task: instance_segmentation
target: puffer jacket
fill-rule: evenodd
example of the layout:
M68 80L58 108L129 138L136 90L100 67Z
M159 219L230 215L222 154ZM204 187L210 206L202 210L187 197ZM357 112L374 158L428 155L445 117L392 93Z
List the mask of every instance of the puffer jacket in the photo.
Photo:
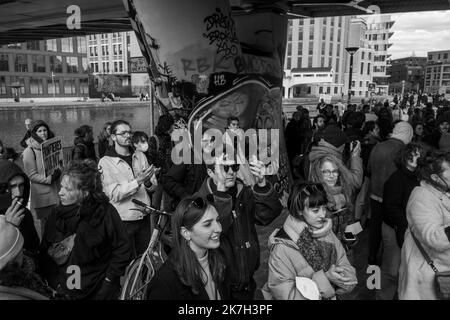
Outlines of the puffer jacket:
M130 209L142 209L132 202L132 199L136 199L150 206L150 200L144 184L139 185L136 179L137 174L148 167L148 163L145 154L137 150L132 156L132 162L133 168L130 167L127 162L119 157L113 148L106 150L106 154L99 162L98 167L103 176L102 185L103 183L103 190L109 199L111 203L117 210L120 216L123 221L134 221L143 219L143 214L139 211Z
M406 232L401 254L401 262L399 272L399 278L398 295L400 300L437 300L434 281L435 274L424 258L411 235L411 230L433 262L439 272L450 271L450 196L438 190L426 182L422 181L420 186L414 188L411 194L407 205L406 212L409 227Z
M290 214L286 220L282 229L276 229L269 238L268 244L270 249L268 281L263 288L263 292L266 299L287 300L303 300L307 299L296 289L296 277L305 277L313 280L317 285L320 292L330 297L341 294L347 293L352 291L355 285L351 285L338 287L330 282L325 274L325 270L314 271L300 252L297 243L300 233L307 227L307 223L294 219ZM344 270L344 276L356 281L356 269L349 263L344 249L341 243L331 230L318 237L319 240L333 244L336 248L337 258L334 264Z
M211 178L207 178L198 192L193 197L203 196L204 197L208 194L214 194L214 205L218 212L222 228L221 241L219 249L222 253L226 261L230 287L230 291L250 291L255 290L253 276L260 263L260 248L255 223L262 225L268 225L282 212L282 206L277 194L269 182L262 188L256 185L252 188L244 185L241 180L236 179L237 194L234 198L227 193L212 190L215 189L214 183Z
M31 208L41 208L57 204L59 203L58 192L59 181L51 182L52 176L45 177L45 172L42 160L42 153L40 145L32 136L29 140L29 146L23 151L23 158L24 170L31 182Z

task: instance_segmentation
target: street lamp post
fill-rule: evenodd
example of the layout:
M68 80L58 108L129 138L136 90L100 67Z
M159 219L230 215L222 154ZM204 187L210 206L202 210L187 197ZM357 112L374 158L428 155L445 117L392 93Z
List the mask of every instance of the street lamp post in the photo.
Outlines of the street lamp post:
M405 84L405 80L402 80L402 99L403 101L404 92Z
M55 102L56 100L55 96L56 94L56 89L54 79L55 76L53 70L51 75L52 79L53 91L53 97Z
M359 47L347 47L346 50L350 55L350 61L349 74L348 93L348 104L350 104L351 100L351 91L352 83L353 65L353 56L359 49Z

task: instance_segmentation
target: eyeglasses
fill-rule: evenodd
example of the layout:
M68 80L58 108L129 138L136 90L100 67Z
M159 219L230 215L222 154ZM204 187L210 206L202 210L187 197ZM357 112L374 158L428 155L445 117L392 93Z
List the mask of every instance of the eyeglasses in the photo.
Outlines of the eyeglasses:
M234 164L232 165L223 165L225 172L228 173L230 168L231 168L233 172L237 172L239 170L240 166L240 164Z
M335 175L339 175L339 170L323 170L321 171L323 175L329 176L333 175L337 176Z
M131 131L126 131L119 133L115 133L115 135L126 136L126 135L131 136L133 135L133 132Z
M206 198L198 197L192 200L186 208L183 214L183 216L190 210L193 205L197 207L198 209L202 209L206 207L207 203L214 203L214 198L213 194L208 194L207 193Z

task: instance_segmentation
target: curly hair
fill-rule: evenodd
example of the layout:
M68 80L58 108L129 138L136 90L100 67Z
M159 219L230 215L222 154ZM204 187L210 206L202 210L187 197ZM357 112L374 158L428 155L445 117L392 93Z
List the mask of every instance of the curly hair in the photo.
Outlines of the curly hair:
M430 177L433 175L439 175L445 171L443 164L446 163L450 166L450 152L436 151L431 150L427 152L425 156L418 159L418 163L419 175L421 179L427 182L437 188L441 190L443 189L443 186L436 182Z
M394 160L394 162L398 168L404 168L407 166L407 162L412 160L413 158L413 153L414 153L418 152L422 158L423 154L424 156L424 149L422 145L414 143L410 143L406 145L406 146L399 150Z
M97 202L104 202L109 200L103 191L102 182L102 177L100 172L97 167L97 165L94 161L89 159L77 161L72 161L68 166L64 168L62 176L69 176L72 182L76 188L82 191L86 191L88 195L88 199L84 199L84 201L91 199L95 200Z

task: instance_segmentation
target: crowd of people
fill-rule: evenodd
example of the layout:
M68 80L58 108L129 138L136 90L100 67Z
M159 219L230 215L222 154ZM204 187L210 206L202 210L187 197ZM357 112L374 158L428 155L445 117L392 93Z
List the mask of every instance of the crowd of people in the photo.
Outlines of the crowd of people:
M378 265L381 270L381 287L375 291L377 299L436 299L440 297L435 279L435 271L450 271L450 108L446 99L412 95L382 103L363 100L360 105L327 104L322 101L317 107L318 115L311 120L308 109L299 106L285 128L285 142L294 182L289 193L285 220L280 228L275 228L269 239L268 277L263 287L258 289L254 276L260 265L260 246L256 225L269 226L282 212L283 206L275 189L265 174L266 168L260 159L251 158L234 143L236 136L242 135L238 118L229 116L223 141L217 141L207 130L202 131L201 151L213 155L214 162L173 164L171 156L174 145L170 134L185 123L182 118L168 114L161 115L153 134L132 130L132 125L123 119L105 123L98 137L98 147L95 149L93 128L86 124L76 129L70 163L47 174L43 168L41 144L55 135L45 121L26 119L27 131L22 141L22 166L16 165L17 157L5 156L6 150L0 141L0 299L54 299L73 300L86 299L105 300L118 299L127 265L146 251L156 220L139 209L133 199L162 210L172 212L171 225L164 233L170 244L164 248L169 256L148 285L147 300L253 300L259 291L266 300L343 299L364 279L358 279L352 261L354 254L368 255L367 265ZM367 230L369 239L367 247L356 246L359 241L355 225ZM231 143L233 153L214 154L218 144L226 150ZM191 155L199 157L194 147ZM432 259L433 268L426 262Z

